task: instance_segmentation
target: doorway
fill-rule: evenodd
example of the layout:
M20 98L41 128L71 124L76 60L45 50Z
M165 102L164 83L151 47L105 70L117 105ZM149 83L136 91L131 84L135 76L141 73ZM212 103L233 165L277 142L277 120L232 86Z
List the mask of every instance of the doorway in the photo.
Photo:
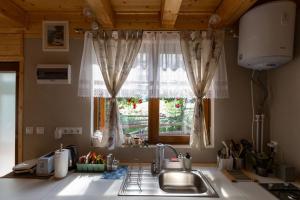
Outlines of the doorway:
M12 168L16 163L18 157L17 154L17 143L18 145L17 136L17 130L18 94L18 80L19 64L16 62L9 62L5 63L1 62L0 65L0 177L12 171Z

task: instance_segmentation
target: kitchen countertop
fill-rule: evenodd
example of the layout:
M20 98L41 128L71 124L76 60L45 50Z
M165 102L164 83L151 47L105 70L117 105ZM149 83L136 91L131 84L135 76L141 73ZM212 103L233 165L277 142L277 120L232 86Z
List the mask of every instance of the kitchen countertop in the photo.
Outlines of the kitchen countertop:
M108 200L112 199L117 200L135 200L160 199L171 200L176 199L180 200L193 199L199 199L199 197L162 197L154 196L150 197L140 196L136 197L124 196L118 196L118 193L123 180L113 180L101 179L101 174L77 173L72 173L64 179L58 180L52 178L45 180L36 179L4 178L0 178L0 199L15 200L84 200L100 200ZM214 167L196 167L199 169L206 175L208 179L219 195L219 199L242 200L277 200L268 191L264 190L261 186L254 182L246 182L232 183L219 171ZM275 178L267 178L257 177L260 182L282 182ZM200 198L204 200L212 200L212 198Z

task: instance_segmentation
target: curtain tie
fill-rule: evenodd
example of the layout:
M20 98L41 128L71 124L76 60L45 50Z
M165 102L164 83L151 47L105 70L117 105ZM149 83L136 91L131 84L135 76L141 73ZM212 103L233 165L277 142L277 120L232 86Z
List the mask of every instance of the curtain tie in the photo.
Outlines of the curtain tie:
M203 99L203 97L197 97L196 100L198 103L201 103Z
M203 97L197 97L196 100L197 105L200 107L200 110L203 110L204 102L203 101Z
M201 97L197 97L196 100L198 101L202 101L203 98Z
M116 97L111 97L110 100L111 103L115 103L116 101Z

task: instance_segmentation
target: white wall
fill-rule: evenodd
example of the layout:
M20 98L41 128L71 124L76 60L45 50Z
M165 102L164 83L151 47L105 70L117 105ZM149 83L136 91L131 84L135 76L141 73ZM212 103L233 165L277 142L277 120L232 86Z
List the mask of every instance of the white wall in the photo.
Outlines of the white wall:
M270 125L271 139L279 142L280 151L278 156L281 162L285 162L290 165L295 166L299 173L300 169L300 160L299 156L300 148L300 36L300 16L298 13L297 17L295 39L296 39L295 44L294 60L287 64L276 69L269 71L269 82L271 90L270 109L270 116L271 114Z

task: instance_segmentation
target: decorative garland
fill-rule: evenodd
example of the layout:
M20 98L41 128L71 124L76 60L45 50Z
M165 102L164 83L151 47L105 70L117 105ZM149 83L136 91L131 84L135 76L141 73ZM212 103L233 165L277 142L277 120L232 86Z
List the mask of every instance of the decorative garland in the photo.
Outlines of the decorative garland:
M141 98L137 97L130 97L132 98L127 98L127 103L128 105L132 105L133 109L136 109L137 105L138 104L142 104L143 102L143 100ZM175 108L179 108L178 109L182 107L185 101L184 98L175 98L175 105L174 103ZM166 99L163 101L168 102L174 101L174 99Z

